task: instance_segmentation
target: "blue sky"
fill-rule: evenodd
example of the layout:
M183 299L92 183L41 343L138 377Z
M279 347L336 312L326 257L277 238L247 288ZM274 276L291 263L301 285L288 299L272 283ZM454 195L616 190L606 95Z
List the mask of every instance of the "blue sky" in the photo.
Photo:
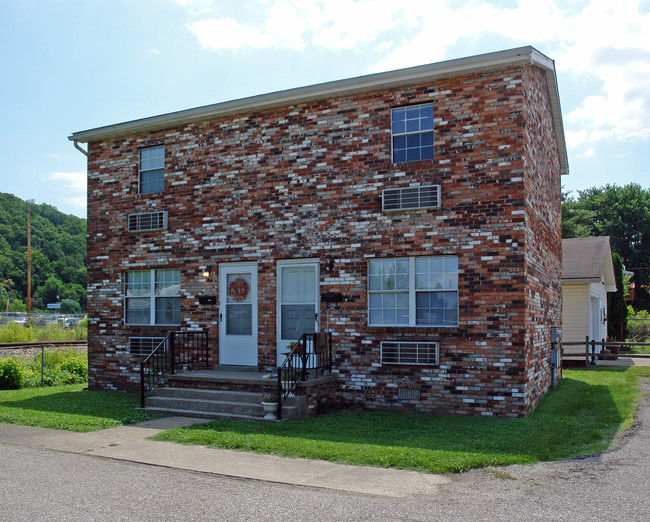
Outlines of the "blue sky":
M325 0L125 0L0 0L0 97L2 108L0 119L0 191L54 205L64 212L85 217L85 157L66 139L71 132L278 90L527 45L532 45L556 61L571 175L563 177L564 189L576 191L609 183L621 185L634 182L650 189L650 0L508 0L500 1L472 0Z

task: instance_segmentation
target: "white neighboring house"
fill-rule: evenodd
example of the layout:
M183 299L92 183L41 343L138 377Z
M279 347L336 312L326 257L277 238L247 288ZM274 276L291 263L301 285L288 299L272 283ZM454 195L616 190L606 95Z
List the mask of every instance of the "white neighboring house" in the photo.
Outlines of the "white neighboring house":
M600 341L607 338L607 293L617 291L609 236L580 238L564 239L562 243L562 256L563 262L562 285L563 302L562 309L563 331L562 342L585 342L586 336L591 340ZM565 354L584 353L584 346L565 346Z

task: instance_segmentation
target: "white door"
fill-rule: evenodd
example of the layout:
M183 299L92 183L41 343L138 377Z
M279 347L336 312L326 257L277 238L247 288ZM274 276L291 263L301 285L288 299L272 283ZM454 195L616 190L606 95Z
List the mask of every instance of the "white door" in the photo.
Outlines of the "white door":
M278 297L277 326L278 338L277 342L278 352L278 365L283 364L290 343L298 340L303 333L313 333L319 331L319 260L284 260L278 262Z
M220 364L252 366L257 366L258 362L257 329L257 265L253 263L220 264L219 291L220 308L219 335L219 344Z
M600 303L599 299L595 297L591 297L591 316L590 339L595 341L600 342L603 337L602 335L601 320L601 312ZM600 345L596 345L594 349L594 353L601 353L604 348Z

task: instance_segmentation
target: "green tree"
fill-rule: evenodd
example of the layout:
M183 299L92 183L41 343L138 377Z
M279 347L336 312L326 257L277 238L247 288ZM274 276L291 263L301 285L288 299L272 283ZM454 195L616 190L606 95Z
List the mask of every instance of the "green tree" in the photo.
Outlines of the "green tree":
M575 199L569 192L562 192L562 238L573 238L586 237L590 236L591 230L591 224L594 218L594 214L592 211L582 208L580 202Z
M623 277L623 264L621 258L615 251L613 254L613 264L617 291L608 293L607 297L608 305L608 317L607 324L608 336L617 340L624 340L628 312L625 300L625 285Z
M625 267L635 272L632 280L635 285L634 309L650 309L650 296L648 292L648 285L650 278L650 189L643 189L639 184L630 184L621 187L609 184L603 187L578 191L578 199L563 194L563 237L610 236L613 251L619 254Z
M86 291L84 287L78 284L74 283L68 283L64 284L60 295L62 299L71 299L79 303L84 310L86 306Z
M44 307L49 303L56 303L60 301L62 292L64 285L62 281L54 276L50 276L45 282L44 284L37 289L36 295L42 302Z
M76 301L72 299L63 299L61 302L61 307L60 311L64 314L77 314L81 313L81 308L80 304Z

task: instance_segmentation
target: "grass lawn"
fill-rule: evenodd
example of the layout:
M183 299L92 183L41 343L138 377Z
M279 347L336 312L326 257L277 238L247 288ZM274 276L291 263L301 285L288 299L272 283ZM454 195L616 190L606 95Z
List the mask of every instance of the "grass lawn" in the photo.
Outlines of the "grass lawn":
M222 420L159 433L154 439L207 446L326 460L354 464L419 470L435 473L457 472L475 468L560 459L600 451L608 447L619 430L632 425L640 394L639 377L650 377L650 368L633 367L629 368L598 368L587 370L565 370L559 385L545 396L534 413L524 419L507 419L418 415L378 412L346 413L324 415L299 421L268 423L249 421Z
M82 432L94 431L139 422L157 417L154 413L138 410L140 395L114 392L83 391L84 384L38 388L27 388L16 390L0 390L0 422Z
M650 354L650 347L646 346L630 346L628 351L623 353L636 354ZM650 342L647 338L644 342Z

